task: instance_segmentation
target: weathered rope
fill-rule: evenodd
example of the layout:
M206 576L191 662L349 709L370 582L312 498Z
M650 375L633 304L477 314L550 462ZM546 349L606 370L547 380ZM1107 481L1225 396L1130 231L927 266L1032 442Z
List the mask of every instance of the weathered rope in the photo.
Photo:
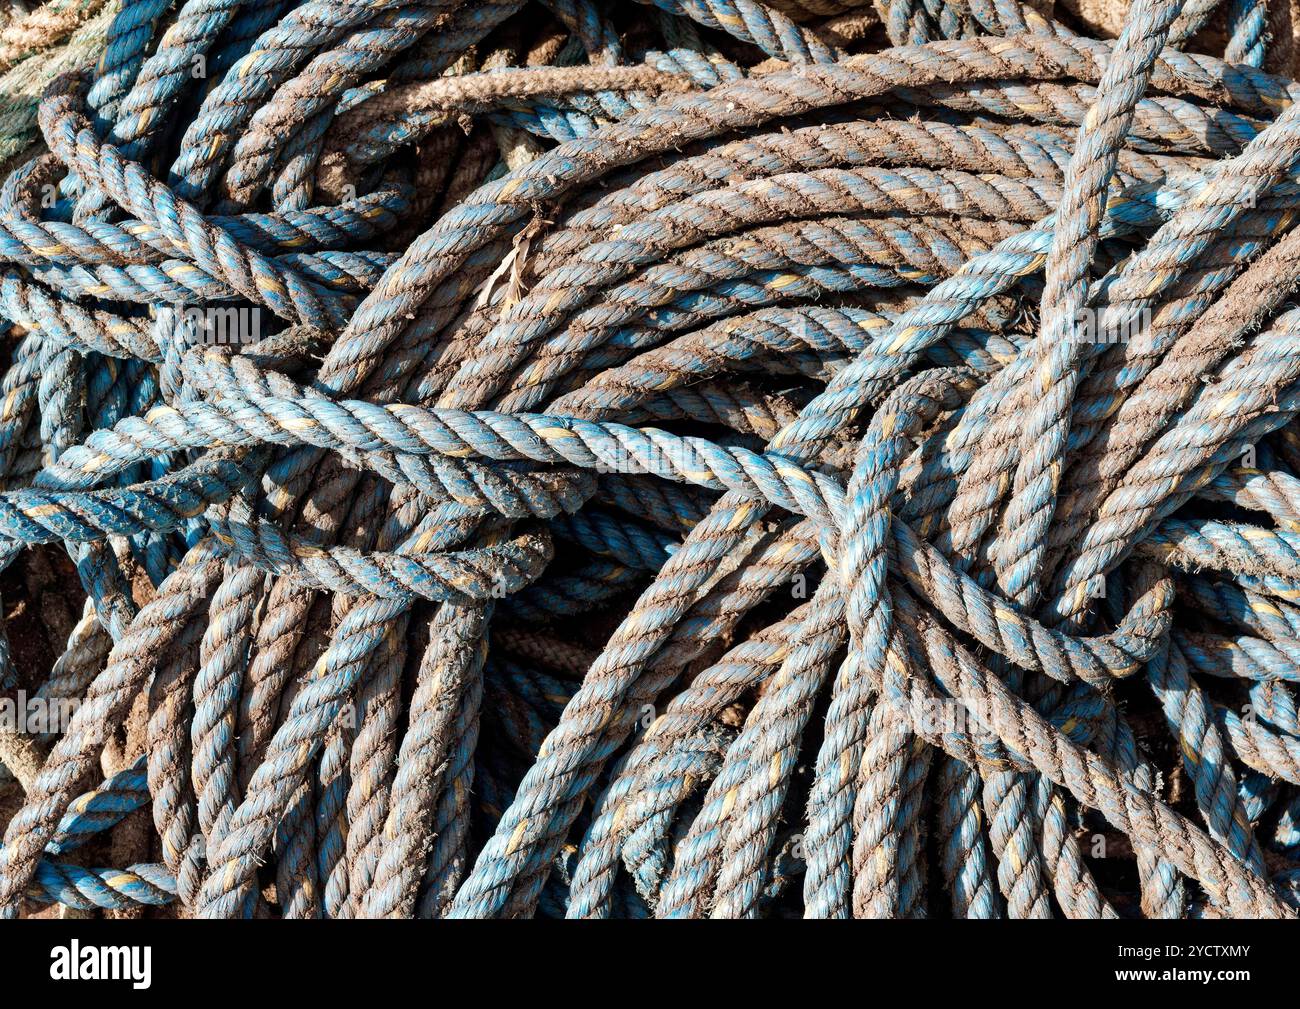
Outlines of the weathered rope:
M0 917L43 906L214 917L1294 917L1300 864L1300 315L1287 301L1300 282L1300 85L1292 80L1290 27L1267 3L1137 0L1109 41L1091 38L1086 10L1045 15L1020 3L823 0L360 0L284 3L55 0L0 27L1 155L17 158L0 187L0 315L10 349L0 391L0 592L28 598L66 552L87 599L82 613L40 607L55 661L32 669L0 634L0 755L16 805L0 844ZM1223 24L1221 54L1185 50L1213 17ZM1167 758L1180 763L1189 800L1173 802Z

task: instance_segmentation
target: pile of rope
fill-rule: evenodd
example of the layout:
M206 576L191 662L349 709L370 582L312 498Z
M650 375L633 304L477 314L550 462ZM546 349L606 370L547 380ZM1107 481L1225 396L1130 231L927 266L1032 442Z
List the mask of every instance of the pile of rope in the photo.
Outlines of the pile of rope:
M214 917L1294 917L1300 902L1300 312L1300 105L1289 0L1134 0L1114 40L1090 38L1086 12L991 0L144 0L47 4L51 38L103 40L93 69L71 55L17 62L51 72L36 109L40 136L0 185L0 311L10 334L0 419L0 549L10 630L49 636L49 655L14 634L0 651L0 714L68 710L67 724L0 727L0 759L14 775L0 858L0 916L65 909ZM80 580L85 609L57 621L29 590L36 569Z

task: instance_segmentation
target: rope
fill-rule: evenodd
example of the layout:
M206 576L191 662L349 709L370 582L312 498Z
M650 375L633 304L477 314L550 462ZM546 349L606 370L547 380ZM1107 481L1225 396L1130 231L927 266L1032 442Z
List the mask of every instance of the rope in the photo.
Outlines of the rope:
M69 570L48 551L69 553L86 599L81 614L37 611L56 653L46 669L0 640L0 788L14 799L0 847L0 917L57 903L77 911L231 918L1294 917L1300 864L1300 427L1300 254L1300 85L1290 79L1290 20L1265 3L1137 0L1108 41L1091 38L1090 14L987 2L811 0L360 0L284 3L53 0L0 26L0 154L8 163L0 189L0 313L10 348L0 386L0 589L22 593ZM113 736L130 712L139 747L123 760ZM1217 18L1222 52L1184 51Z

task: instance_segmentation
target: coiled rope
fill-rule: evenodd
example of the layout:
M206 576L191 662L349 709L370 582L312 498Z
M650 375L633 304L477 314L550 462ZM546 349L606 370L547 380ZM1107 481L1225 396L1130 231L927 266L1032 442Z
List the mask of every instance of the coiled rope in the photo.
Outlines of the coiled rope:
M1289 301L1299 282L1300 101L1286 4L1135 0L1113 40L1091 38L1088 18L1014 2L673 0L53 1L0 27L0 73L35 90L0 128L11 170L0 188L0 309L10 346L0 421L0 552L9 636L0 638L1 798L0 915L69 911L219 917L1292 917L1300 907L1300 312ZM84 611L42 604L44 587L77 579Z

